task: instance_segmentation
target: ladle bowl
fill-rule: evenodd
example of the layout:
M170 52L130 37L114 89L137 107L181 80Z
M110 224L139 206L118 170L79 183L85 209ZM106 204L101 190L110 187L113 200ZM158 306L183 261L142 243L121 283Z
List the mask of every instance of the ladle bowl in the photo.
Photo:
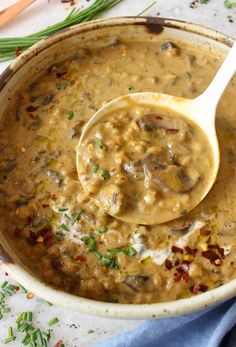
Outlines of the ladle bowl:
M195 205L190 208L191 210L200 203L208 193L212 187L216 179L218 173L220 162L220 154L218 141L215 126L216 108L221 97L236 69L236 44L234 44L228 55L211 83L204 93L194 99L190 99L168 95L163 93L145 92L128 94L114 99L106 104L97 111L85 126L80 138L77 148L77 170L79 174L79 150L90 131L99 121L109 114L115 113L117 110L128 107L132 104L137 105L147 105L170 110L182 116L186 119L196 124L204 133L207 137L209 141L213 155L213 164L212 173L209 178L208 183L205 188L195 201ZM118 216L119 219L132 223L138 222L131 217L127 221L127 217ZM157 224L163 222L157 214L156 221ZM97 205L101 207L98 201L94 200ZM86 189L81 178L82 185L86 191ZM174 214L172 219L177 218Z

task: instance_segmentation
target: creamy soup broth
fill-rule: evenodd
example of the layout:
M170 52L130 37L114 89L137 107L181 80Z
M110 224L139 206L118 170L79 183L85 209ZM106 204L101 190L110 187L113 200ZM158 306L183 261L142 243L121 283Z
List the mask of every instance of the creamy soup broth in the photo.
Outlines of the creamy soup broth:
M94 204L79 182L75 164L75 151L83 126L101 106L112 99L130 92L148 91L163 92L173 95L194 98L207 87L222 62L207 51L187 46L179 42L159 42L122 42L97 50L78 49L73 59L50 67L43 75L20 92L16 108L5 113L0 139L0 183L1 229L20 259L38 276L51 285L82 297L117 303L147 303L167 301L196 295L221 285L235 278L236 260L236 207L235 200L236 182L235 178L236 146L236 80L232 81L224 95L217 112L217 131L220 143L221 163L217 181L209 194L199 206L179 219L168 223L150 226L126 223L110 216Z
M104 209L108 213L126 222L150 225L166 222L184 215L199 203L204 194L213 175L214 167L213 152L209 140L202 130L198 125L170 109L145 105L140 105L131 101L128 107L119 109L114 112L109 112L96 122L85 135L78 148L78 171L81 183L99 207Z

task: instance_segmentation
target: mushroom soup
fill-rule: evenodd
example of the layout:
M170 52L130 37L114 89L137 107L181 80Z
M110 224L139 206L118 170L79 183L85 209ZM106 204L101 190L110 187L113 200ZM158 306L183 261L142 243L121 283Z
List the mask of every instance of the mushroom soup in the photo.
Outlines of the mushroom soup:
M173 95L194 98L206 89L222 62L207 50L192 47L180 42L162 41L161 36L154 42L119 42L99 50L78 49L73 59L50 67L42 76L25 87L18 96L17 105L6 112L1 129L0 144L0 202L1 228L20 259L39 277L53 286L83 297L115 303L149 303L174 300L198 294L219 286L236 277L236 206L235 202L236 182L235 176L236 150L236 80L232 80L223 97L218 108L216 124L220 144L221 162L218 178L211 191L198 207L176 220L158 225L148 226L123 222L109 215L93 203L88 193L84 191L78 179L75 163L77 144L84 125L103 104L119 96L132 92L146 91L161 92ZM124 160L122 168L127 176L135 175L134 161ZM146 112L139 117L140 129L136 129L144 136L151 136L145 129L146 122L142 119ZM152 152L147 158L146 176L152 176ZM168 134L164 131L165 139L157 141L164 141L180 134ZM169 186L163 177L158 177L163 186ZM206 151L204 155L206 163L211 160ZM197 174L190 183L197 186ZM130 194L128 185L126 194ZM198 165L198 172L203 166Z

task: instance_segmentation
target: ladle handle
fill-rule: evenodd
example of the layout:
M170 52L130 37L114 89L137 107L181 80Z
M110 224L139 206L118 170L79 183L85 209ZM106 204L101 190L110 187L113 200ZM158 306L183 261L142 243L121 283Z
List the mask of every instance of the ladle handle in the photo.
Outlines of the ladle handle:
M199 103L200 100L206 104L209 108L213 108L214 111L224 91L231 79L236 70L236 42L235 42L232 47L226 58L218 71L210 85L208 87L203 94L202 94L197 98Z

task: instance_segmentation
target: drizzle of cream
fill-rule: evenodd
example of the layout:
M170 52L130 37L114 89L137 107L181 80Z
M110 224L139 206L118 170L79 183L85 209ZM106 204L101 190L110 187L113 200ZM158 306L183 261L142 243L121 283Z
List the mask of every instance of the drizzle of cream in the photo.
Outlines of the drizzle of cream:
M190 237L198 230L203 227L205 223L201 221L195 221L190 227L187 233L176 241L161 249L155 250L153 250L147 249L142 240L141 235L137 233L133 235L133 246L139 255L140 256L140 260L142 260L146 258L151 257L156 264L161 265L162 265L167 258L171 260L173 254L171 249L174 245L178 247L183 248L187 243Z
M59 231L63 233L66 239L78 244L82 244L84 242L80 239L85 234L81 233L79 225L77 222L72 225L73 214L71 206L67 205L63 202L59 205L54 204L50 206L56 214L57 217L54 221L53 225L53 229ZM61 226L61 225L65 225L69 230L69 231L64 230ZM59 209L67 209L66 211L62 212L59 211Z

